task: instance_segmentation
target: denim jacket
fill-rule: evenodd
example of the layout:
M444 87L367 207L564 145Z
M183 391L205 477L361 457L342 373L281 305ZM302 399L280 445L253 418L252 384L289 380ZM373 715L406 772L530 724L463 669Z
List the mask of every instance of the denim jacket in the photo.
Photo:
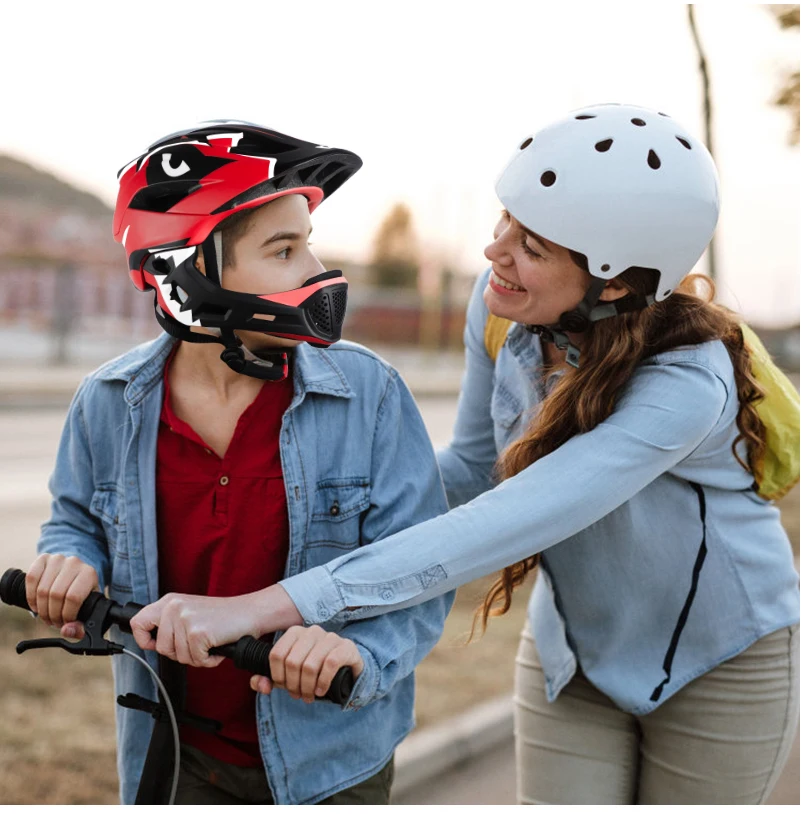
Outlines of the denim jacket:
M343 341L323 351L301 343L295 352L294 397L281 422L280 449L288 506L290 535L287 577L442 513L448 506L434 454L416 405L402 380L391 367L364 347ZM117 602L153 603L159 596L156 519L156 445L163 394L163 368L174 340L164 335L102 366L83 381L72 401L50 484L53 497L51 518L43 527L38 551L74 555L96 568L101 584ZM309 705L281 690L255 698L260 748L276 804L311 804L370 776L380 769L413 726L414 668L439 639L454 595L448 593L416 607L342 627L336 620L325 627L355 641L365 664L345 710L324 701ZM152 719L144 713L117 707L118 765L122 803L133 803L150 739ZM115 691L153 697L152 682L145 668L123 654L113 659ZM112 637L141 655L131 635L112 633ZM150 651L144 655L155 669L158 657ZM336 500L339 512L329 511Z
M466 364L453 440L438 456L452 511L363 550L282 582L308 624L330 619L346 621L406 607L540 552L543 557L529 606L529 619L546 677L547 698L552 701L580 667L591 682L625 710L639 715L649 712L694 678L737 654L764 635L799 620L798 577L778 509L752 491L752 478L732 455L738 404L732 364L720 340L679 348L643 360L622 391L612 415L590 431L577 436L497 486L491 472L499 452L519 436L546 393L539 337L514 324L494 364L483 346L487 310L482 297L490 270L479 277L469 306L465 334Z

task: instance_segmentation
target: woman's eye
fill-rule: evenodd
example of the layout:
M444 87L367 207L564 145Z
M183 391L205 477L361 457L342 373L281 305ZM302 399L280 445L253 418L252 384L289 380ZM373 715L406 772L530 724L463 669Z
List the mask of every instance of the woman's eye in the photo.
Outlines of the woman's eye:
M277 252L276 257L283 260L288 258L290 252L290 248L288 246L287 248L281 250L281 251Z
M530 248L525 239L520 243L525 253L532 257L541 259L542 255L536 251Z

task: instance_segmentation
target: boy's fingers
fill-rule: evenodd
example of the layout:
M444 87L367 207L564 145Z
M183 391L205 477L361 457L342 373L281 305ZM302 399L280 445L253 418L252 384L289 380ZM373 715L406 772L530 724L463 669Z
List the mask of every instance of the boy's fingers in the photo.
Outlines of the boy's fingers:
M303 665L307 657L314 647L320 637L320 629L308 628L302 630L283 661L284 675L284 685L288 692L295 698L299 698L301 694L301 682ZM273 682L278 684L275 673L273 673ZM271 668L273 662L271 657Z
M80 622L71 622L66 624L62 627L60 632L63 637L81 639L85 634L84 625Z
M36 590L36 600L37 612L41 620L48 625L52 624L51 617L49 613L50 603L50 596L53 584L58 575L60 567L63 562L63 557L58 557L54 556L47 559L44 570L40 577Z
M82 567L66 591L63 609L63 618L65 622L71 622L77 619L78 613L83 603L92 591L99 587L96 573L91 566Z
M40 555L27 571L25 580L26 600L30 608L33 612L37 612L37 596L38 586L45 569L48 559L48 555Z
M255 675L251 677L250 684L252 690L265 694L270 694L273 686L271 681L267 677L259 675Z
M313 702L316 697L316 690L319 685L319 677L324 664L329 657L331 652L337 648L341 639L334 634L327 634L325 637L316 642L315 646L305 659L301 673L301 695L306 702Z
M341 667L350 666L353 672L354 679L358 678L364 667L363 661L355 645L349 640L340 640L339 644L329 652L323 663L319 676L315 692L318 697L324 696L329 689L332 681Z
M273 685L280 687L285 687L285 667L284 660L297 639L299 632L303 629L295 627L291 627L286 631L272 648L269 655L269 669Z

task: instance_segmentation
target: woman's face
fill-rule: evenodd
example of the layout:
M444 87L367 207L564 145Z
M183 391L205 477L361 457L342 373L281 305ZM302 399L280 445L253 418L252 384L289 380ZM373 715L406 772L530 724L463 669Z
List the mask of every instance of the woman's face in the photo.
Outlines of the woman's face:
M492 272L483 296L490 313L519 323L546 325L558 323L560 316L578 305L589 287L590 275L574 263L567 249L530 232L504 210L494 230L494 240L485 250L485 255L492 264Z

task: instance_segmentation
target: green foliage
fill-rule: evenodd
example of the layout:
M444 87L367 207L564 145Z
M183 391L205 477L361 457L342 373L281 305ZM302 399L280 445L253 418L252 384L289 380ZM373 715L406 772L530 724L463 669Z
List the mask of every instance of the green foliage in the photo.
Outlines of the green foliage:
M788 110L792 117L789 139L790 143L796 146L799 142L799 111L800 107L799 94L799 70L785 71L781 86L773 98L773 104ZM771 4L766 7L782 29L799 28L799 4Z
M373 250L370 265L370 278L376 286L392 288L414 288L416 284L419 264L417 242L414 232L411 212L407 206L401 203L396 203L381 223L374 239Z

